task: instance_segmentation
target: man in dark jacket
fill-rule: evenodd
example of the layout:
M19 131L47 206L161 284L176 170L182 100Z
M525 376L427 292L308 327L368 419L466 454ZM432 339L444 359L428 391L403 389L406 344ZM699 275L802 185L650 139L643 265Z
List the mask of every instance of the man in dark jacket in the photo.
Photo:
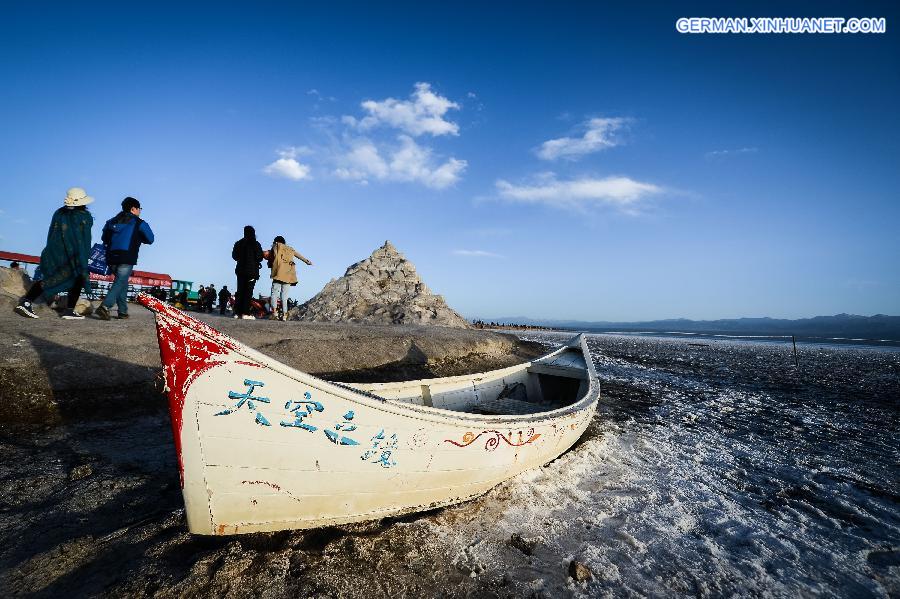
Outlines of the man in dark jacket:
M223 288L218 292L219 308L220 314L223 315L225 314L228 302L231 297L231 292L227 289L227 285L223 285Z
M118 319L128 318L127 294L129 278L137 262L140 244L153 244L154 236L149 225L140 218L141 208L139 200L127 196L121 203L122 211L113 218L106 222L102 234L102 240L106 248L107 264L115 275L115 279L100 307L96 311L97 317L103 320L110 320L110 310L115 302L118 307Z
M195 309L199 312L203 312L203 304L206 292L205 287L201 284L197 291L197 296L196 300Z
M236 263L237 286L234 313L235 318L254 319L250 312L250 301L252 297L255 283L258 278L263 257L263 251L260 244L256 239L255 231L252 226L244 226L244 237L234 244L232 256Z
M216 300L217 296L217 292L215 288L214 284L210 284L207 288L206 295L204 299L204 311L212 313L214 304Z

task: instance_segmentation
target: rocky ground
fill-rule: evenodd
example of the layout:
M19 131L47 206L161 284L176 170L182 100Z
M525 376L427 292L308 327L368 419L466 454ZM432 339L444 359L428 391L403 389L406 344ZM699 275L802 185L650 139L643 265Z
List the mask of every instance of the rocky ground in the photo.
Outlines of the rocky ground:
M161 408L165 403L159 387L160 362L152 314L139 306L132 306L129 320L102 321L89 317L82 321L63 321L48 307L39 305L37 321L13 314L11 302L0 306L0 422L46 423ZM446 376L502 367L526 360L538 350L512 336L493 332L420 326L386 326L351 324L235 320L217 315L198 315L213 326L256 349L300 370L330 379L356 382Z
M0 295L0 535L0 590L4 596L178 596L353 595L353 577L360 577L359 595L365 589L417 594L431 587L422 578L435 556L418 549L406 526L429 527L429 515L320 530L219 538L193 537L186 531L169 421L159 383L159 356L151 314L135 305L128 320L63 321L47 306L39 306L40 320L31 320L12 314L12 294ZM511 365L542 353L541 347L498 333L450 328L236 320L205 314L200 318L251 346L294 367L335 380L375 380L460 374ZM388 583L371 564L375 552L384 568L386 553L395 557L402 572Z

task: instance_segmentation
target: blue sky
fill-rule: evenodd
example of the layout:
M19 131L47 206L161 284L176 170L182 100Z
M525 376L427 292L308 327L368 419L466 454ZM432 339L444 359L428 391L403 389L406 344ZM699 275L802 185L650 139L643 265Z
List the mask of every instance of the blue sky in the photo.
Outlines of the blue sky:
M234 285L230 250L245 224L254 224L264 245L279 233L315 263L303 268L293 298L305 300L389 238L416 266L427 284L467 317L525 316L550 319L627 320L761 316L794 318L843 312L900 314L900 197L900 45L893 27L898 12L888 4L819 3L812 5L665 4L610 8L597 3L392 4L390 10L374 3L309 8L285 3L108 5L21 3L5 6L0 57L3 140L0 151L0 249L39 254L50 216L70 186L83 186L95 199L96 235L127 194L140 199L158 242L142 250L139 268L205 283ZM886 35L682 35L673 24L683 16L804 16L887 17Z

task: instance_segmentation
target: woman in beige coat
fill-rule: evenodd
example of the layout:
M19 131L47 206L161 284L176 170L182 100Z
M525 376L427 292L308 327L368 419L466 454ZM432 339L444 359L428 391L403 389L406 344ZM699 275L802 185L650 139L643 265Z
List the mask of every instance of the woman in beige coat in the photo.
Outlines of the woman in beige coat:
M298 281L294 259L295 257L311 266L312 262L288 245L283 236L276 236L268 257L268 263L271 269L272 288L270 297L271 319L287 320L287 305L290 286L296 285ZM281 311L278 310L278 300L279 296L281 300Z

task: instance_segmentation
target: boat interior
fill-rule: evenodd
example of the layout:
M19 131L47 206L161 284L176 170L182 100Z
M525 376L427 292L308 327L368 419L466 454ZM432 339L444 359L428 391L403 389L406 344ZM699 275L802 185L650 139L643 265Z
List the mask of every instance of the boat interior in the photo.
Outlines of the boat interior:
M524 415L551 411L575 403L584 397L589 388L589 378L584 355L579 347L568 347L563 350L531 362L503 369L469 375L388 383L340 383L344 386L369 393L385 400L468 413L494 415Z

